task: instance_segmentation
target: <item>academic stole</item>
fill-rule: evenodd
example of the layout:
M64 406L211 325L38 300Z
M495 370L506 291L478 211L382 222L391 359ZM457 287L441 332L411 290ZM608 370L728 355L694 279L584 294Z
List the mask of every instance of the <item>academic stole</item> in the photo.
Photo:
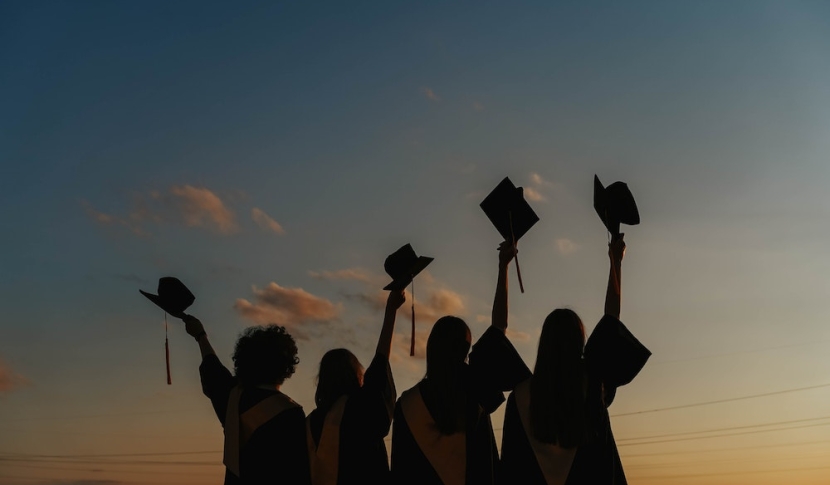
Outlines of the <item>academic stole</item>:
M577 448L567 449L554 444L543 443L534 437L530 425L530 378L515 387L513 394L518 412L523 428L547 485L563 485L566 481L576 453Z
M325 416L319 442L315 448L314 442L311 430L311 419L306 417L306 428L307 442L311 471L311 477L312 485L336 485L338 477L340 433L340 427L348 395L342 395L329 409Z
M261 401L246 411L240 417L239 410L239 402L243 387L236 385L230 392L224 425L224 448L223 463L235 476L240 477L239 460L240 449L257 429L284 411L299 406L296 402L279 392Z
M450 435L445 435L441 433L427 408L420 391L419 384L402 393L400 400L402 412L404 416L408 427L418 446L440 478L444 485L465 485L466 475L466 432L457 432Z

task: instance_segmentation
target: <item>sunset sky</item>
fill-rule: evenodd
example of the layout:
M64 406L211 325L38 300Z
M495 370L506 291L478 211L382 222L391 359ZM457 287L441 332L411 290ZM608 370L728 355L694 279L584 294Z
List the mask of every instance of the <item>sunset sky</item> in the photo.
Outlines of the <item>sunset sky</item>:
M4 1L0 5L0 198L4 212L0 255L0 485L222 484L222 429L198 383L199 348L177 319L169 318L172 386L165 379L163 313L137 290L155 292L159 276L178 276L197 296L189 312L201 319L220 358L228 367L236 336L249 324L284 323L298 339L301 363L282 389L311 412L318 360L328 348L349 347L368 366L381 327L385 257L406 243L435 261L415 281L418 349L410 358L409 296L396 325L392 367L399 394L424 375L424 341L435 318L450 313L466 319L476 339L489 325L500 237L478 205L505 175L521 187L540 220L518 244L524 294L511 267L509 336L532 368L542 320L555 307L573 308L591 330L601 316L607 275L607 235L591 204L594 173L606 184L625 180L638 202L642 224L623 227L628 248L623 265L622 320L654 354L635 381L620 390L609 412L630 484L827 484L830 480L830 159L830 2L738 0L685 2L112 2ZM499 439L504 407L493 415Z

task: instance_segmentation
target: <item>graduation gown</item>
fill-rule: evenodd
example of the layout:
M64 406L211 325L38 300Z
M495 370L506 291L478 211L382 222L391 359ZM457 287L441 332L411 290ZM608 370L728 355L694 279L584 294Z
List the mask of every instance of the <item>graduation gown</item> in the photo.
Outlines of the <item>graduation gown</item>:
M407 391L397 400L393 422L391 460L392 477L394 485L494 485L499 463L498 452L490 416L505 400L504 393L510 390L518 383L530 376L530 371L503 332L491 326L474 345L470 354L466 375L467 407L465 432L448 436L438 434L420 393L420 383ZM407 415L414 422L408 423ZM423 450L419 443L427 446Z
M239 476L226 467L224 485L268 484L273 485L310 485L308 458L305 436L305 414L301 406L296 404L288 406L271 419L258 426L239 448L238 456ZM207 355L199 367L203 393L210 399L220 423L225 427L231 394L237 389L238 381L220 361L216 355ZM282 401L291 400L275 389L254 388L241 390L238 401L238 410L240 417L260 403L275 396Z
M590 432L586 443L580 444L572 455L570 468L561 475L565 485L626 485L627 483L612 431L607 408L613 400L617 387L627 384L638 374L651 354L627 329L617 318L606 315L597 326L586 344L585 352L588 386L586 397L586 415ZM528 414L526 397L518 391L524 392L527 383L523 382L508 398L504 423L499 483L520 483L530 485L562 485L562 482L556 483L546 481L539 459L545 460L549 470L555 468L551 460L567 460L567 451L560 448L535 451L522 420L522 413Z
M307 418L307 433L311 435L309 452L313 463L315 458L333 461L334 475L330 480L339 485L389 483L389 465L387 449L384 440L390 429L396 397L396 391L388 358L377 353L364 374L363 386L343 398L341 402L333 404L329 409L314 409ZM334 443L321 442L321 437Z

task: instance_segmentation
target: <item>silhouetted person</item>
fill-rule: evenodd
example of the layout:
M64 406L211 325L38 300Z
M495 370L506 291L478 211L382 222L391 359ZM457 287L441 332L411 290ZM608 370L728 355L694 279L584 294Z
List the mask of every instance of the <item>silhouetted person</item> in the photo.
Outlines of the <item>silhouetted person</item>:
M274 325L249 327L238 337L233 355L234 367L233 376L219 360L209 342L202 323L193 316L185 315L186 331L198 341L203 359L199 369L204 393L211 401L217 416L224 428L225 440L223 463L226 467L224 484L291 484L306 485L310 484L308 459L305 436L305 414L301 406L279 390L284 381L294 373L299 360L297 356L298 350L294 339L282 326Z
M396 391L389 361L396 313L405 300L404 289L390 291L387 301L384 319L377 345L375 356L366 371L352 352L343 348L329 350L321 359L315 396L316 409L309 414L306 420L307 439L312 481L313 485L389 484L389 461L384 438L389 434L396 397Z
M498 282L491 325L472 347L467 364L471 341L470 329L461 318L446 315L437 320L428 337L426 353L426 375L418 384L403 393L396 404L392 435L391 466L393 484L491 485L495 481L498 453L490 416L504 401L504 393L529 376L529 371L505 335L507 325L506 310L507 267L516 253L513 245L501 244L499 256Z
M584 327L578 315L570 309L556 309L545 318L539 341L536 361L532 377L517 385L507 400L501 454L501 483L519 483L533 485L616 485L625 484L626 480L611 429L607 408L614 399L617 387L630 382L645 364L650 352L632 336L619 320L620 304L621 262L626 248L621 234L614 236L609 246L610 266L605 306L605 315L597 325L586 345Z

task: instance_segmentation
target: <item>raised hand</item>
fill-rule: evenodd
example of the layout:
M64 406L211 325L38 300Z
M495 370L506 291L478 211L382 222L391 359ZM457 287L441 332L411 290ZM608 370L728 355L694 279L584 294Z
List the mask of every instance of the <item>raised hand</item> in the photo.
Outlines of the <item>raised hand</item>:
M188 334L195 338L196 338L205 332L203 324L195 317L191 315L185 314L182 318L185 324L185 329Z
M624 256L626 248L626 245L624 241L624 234L621 234L614 236L609 244L609 249L608 253L610 258L612 262L619 264L622 260Z
M405 292L404 288L399 290L391 290L387 299L387 309L394 311L400 308L406 301Z
M498 248L499 252L499 261L500 267L506 267L515 257L518 251L517 247L510 241L505 240L500 244Z

